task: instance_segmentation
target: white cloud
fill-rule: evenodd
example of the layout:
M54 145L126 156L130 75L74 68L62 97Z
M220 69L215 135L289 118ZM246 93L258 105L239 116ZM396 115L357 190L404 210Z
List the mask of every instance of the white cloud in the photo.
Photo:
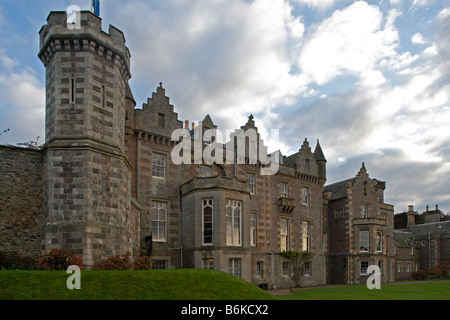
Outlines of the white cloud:
M31 140L35 140L37 136L40 136L40 141L44 141L45 97L45 90L32 70L27 68L18 70L13 70L17 65L14 60L5 55L2 55L2 61L8 65L7 72L0 73L0 95L2 98L2 103L0 106L0 130L7 128L11 129L11 134L2 135L2 143L14 144Z
M414 44L424 44L428 42L423 36L423 35L418 32L412 36L411 41Z
M377 63L384 59L392 59L397 56L396 51L399 35L393 23L399 14L396 10L392 10L385 20L382 13L378 7L369 5L365 2L359 1L342 10L335 11L331 17L320 23L309 37L302 52L299 63L302 71L313 81L320 85L328 82L337 76L344 74L349 74L361 77L363 84L372 86L384 83L384 78L380 71L376 69Z
M144 2L119 4L125 8L119 12L111 12L111 19L125 32L132 55L133 90L139 105L144 99L143 94L148 96L159 81L163 81L169 95L178 99L173 103L179 106L180 117L191 120L201 119L206 114L214 110L213 121L229 119L227 125L235 127L251 113L266 112L276 105L293 102L293 98L306 91L303 76L291 74L291 67L296 60L299 44L302 40L305 28L301 18L292 16L292 9L288 2L276 0L257 0L250 2L234 0L222 1L197 0L187 2L165 1L155 8ZM142 94L143 83L148 91Z
M307 5L308 7L321 10L332 7L335 3L341 1L339 0L293 0L293 1L303 5Z

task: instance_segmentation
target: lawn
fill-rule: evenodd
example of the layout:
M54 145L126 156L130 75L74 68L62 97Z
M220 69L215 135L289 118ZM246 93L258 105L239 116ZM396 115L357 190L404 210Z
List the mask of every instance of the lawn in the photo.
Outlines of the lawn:
M67 280L71 275L63 271L0 271L0 300L272 300L278 298L263 290L253 285L227 273L211 270L185 269L187 270L117 271L81 271L81 290L69 290L66 285Z
M284 300L450 300L450 281L418 282L412 283L400 283L382 285L380 290L370 290L364 285L357 285L311 289L306 289L294 290L292 295L283 295L279 297Z

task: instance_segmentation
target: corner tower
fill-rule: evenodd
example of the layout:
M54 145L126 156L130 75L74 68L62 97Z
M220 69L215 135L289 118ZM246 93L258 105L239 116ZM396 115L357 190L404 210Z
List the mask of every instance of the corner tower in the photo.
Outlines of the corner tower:
M139 216L130 204L131 168L124 153L126 90L130 77L130 56L123 33L113 26L109 26L109 34L102 31L101 18L88 11L81 11L77 16L80 20L78 28L74 25L67 25L67 12L51 12L40 32L40 51L38 55L46 69L46 140L44 162L45 188L45 218L42 251L58 248L69 250L82 255L85 262L89 267L102 258L127 252L136 252L139 246Z

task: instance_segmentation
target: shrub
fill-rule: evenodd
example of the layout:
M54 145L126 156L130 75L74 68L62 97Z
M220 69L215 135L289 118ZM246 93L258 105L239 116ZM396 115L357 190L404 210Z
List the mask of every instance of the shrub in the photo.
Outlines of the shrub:
M99 263L95 264L92 269L95 270L132 270L133 268L133 263L131 258L131 254L132 253L128 252L127 253L121 256L115 256L107 258Z
M140 255L134 262L134 270L151 270L151 258L150 256Z
M414 280L425 280L427 277L427 273L424 271L415 271L417 272L412 272L412 274L411 274Z
M45 266L48 270L67 270L68 267L72 265L77 265L82 271L85 267L81 256L75 256L72 252L59 249L53 249L46 254L40 259L39 263L41 266Z

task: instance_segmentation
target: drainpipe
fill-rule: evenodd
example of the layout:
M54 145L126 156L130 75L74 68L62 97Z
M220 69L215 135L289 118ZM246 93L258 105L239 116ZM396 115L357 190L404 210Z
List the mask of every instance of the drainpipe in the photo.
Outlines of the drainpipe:
M429 232L428 234L428 258L429 268L431 268L431 237Z

